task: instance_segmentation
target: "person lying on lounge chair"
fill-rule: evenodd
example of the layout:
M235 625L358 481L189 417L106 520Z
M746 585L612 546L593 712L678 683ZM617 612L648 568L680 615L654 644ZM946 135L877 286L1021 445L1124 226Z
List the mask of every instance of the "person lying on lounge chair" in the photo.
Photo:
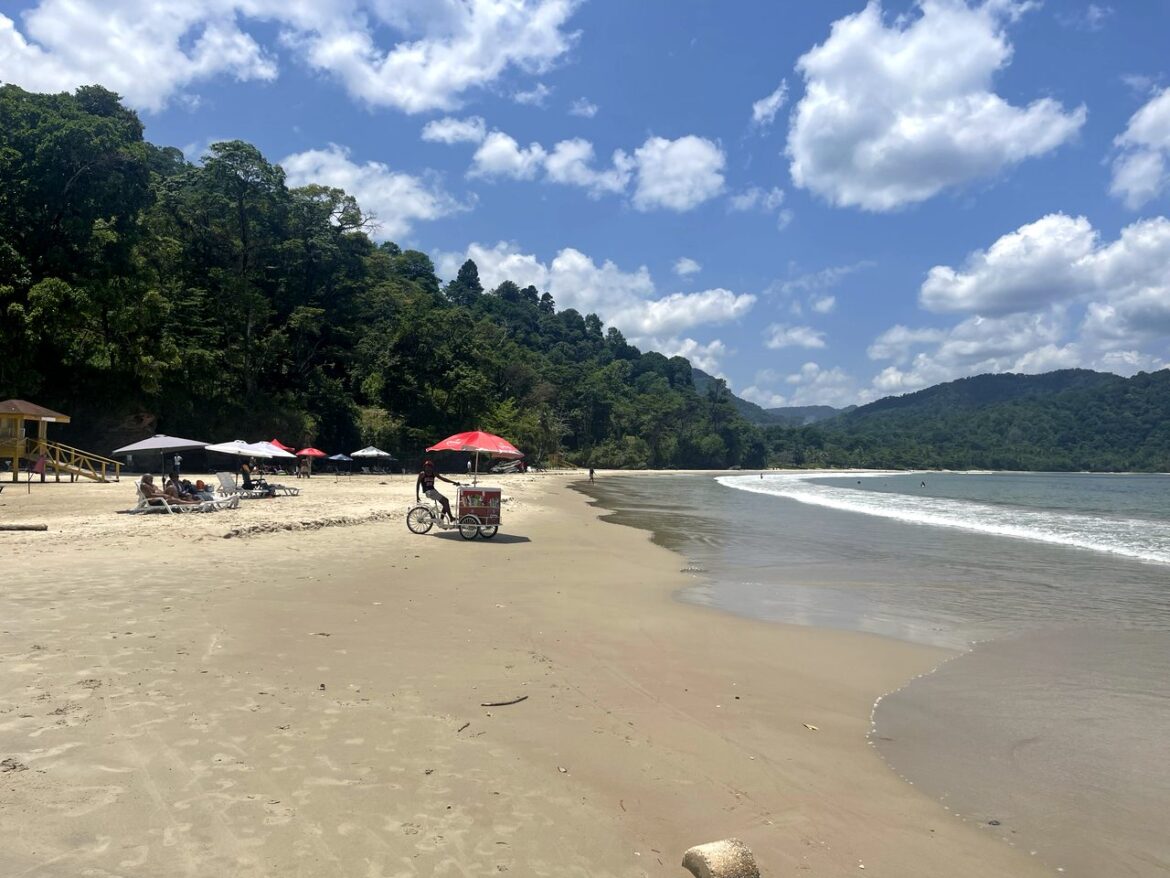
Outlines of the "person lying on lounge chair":
M154 483L154 476L146 473L142 478L141 483L142 490L150 505L159 505L168 503L178 505L197 505L202 501L196 500L187 500L180 497L170 488L166 491L159 488Z

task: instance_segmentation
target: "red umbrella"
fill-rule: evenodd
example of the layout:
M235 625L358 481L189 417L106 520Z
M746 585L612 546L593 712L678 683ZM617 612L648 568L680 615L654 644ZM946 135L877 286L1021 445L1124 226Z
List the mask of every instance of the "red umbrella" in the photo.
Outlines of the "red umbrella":
M326 453L314 447L309 447L296 452L296 456L301 457L317 457L315 458L327 457Z
M476 475L478 475L478 455L482 453L495 457L518 459L524 456L517 448L506 440L496 435L480 431L469 431L448 437L435 445L428 447L426 451L451 451L472 452L476 453Z
M291 453L294 451L294 448L286 445L279 440L274 438L269 442L278 448L283 451Z

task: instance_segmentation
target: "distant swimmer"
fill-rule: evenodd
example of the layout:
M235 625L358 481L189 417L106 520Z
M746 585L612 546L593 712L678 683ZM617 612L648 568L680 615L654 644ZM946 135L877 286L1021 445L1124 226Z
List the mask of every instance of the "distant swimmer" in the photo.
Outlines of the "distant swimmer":
M921 487L926 487L926 482L924 481L921 482Z

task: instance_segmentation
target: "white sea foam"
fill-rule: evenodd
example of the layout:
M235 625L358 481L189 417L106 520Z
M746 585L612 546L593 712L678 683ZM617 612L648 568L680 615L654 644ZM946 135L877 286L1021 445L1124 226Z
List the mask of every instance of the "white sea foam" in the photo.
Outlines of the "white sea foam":
M814 483L833 476L825 473L771 474L762 479L757 476L721 476L716 480L727 487L784 498L811 505L891 519L915 525L941 527L1035 541L1124 556L1146 562L1170 565L1170 522L1145 519L1098 516L1062 511L1046 511L970 501L860 490ZM848 476L852 480L875 475L855 473Z

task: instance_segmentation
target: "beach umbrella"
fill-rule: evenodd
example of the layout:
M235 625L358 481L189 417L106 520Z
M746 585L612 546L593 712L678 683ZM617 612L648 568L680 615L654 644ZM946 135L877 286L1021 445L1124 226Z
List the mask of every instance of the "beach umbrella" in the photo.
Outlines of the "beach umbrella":
M172 452L203 449L209 444L198 440L186 439L157 433L155 436L122 447L111 453L116 455L149 452L159 452L162 463L162 472L166 472L165 453Z
M241 440L235 440L228 442L215 444L206 446L204 450L242 457L272 458L273 454L269 451L257 447Z
M342 453L331 455L326 458L327 460L335 462L335 464L339 464L345 462L352 464L353 458ZM340 472L340 467L335 465L335 472ZM352 472L352 466L346 470Z
M508 441L496 435L481 431L470 431L453 435L426 449L428 452L441 451L453 451L475 453L475 475L473 480L477 482L478 474L478 460L481 453L494 457L513 459L523 458L524 454Z
M368 446L352 453L352 458L394 458L391 454L373 446Z
M322 451L313 447L309 447L295 452L297 457L310 457L321 458L328 457L325 452Z
M249 443L251 447L259 449L258 456L262 453L269 458L295 459L296 455L270 442L263 441L253 443Z
M285 452L295 452L294 448L283 443L278 439L274 438L268 443Z

